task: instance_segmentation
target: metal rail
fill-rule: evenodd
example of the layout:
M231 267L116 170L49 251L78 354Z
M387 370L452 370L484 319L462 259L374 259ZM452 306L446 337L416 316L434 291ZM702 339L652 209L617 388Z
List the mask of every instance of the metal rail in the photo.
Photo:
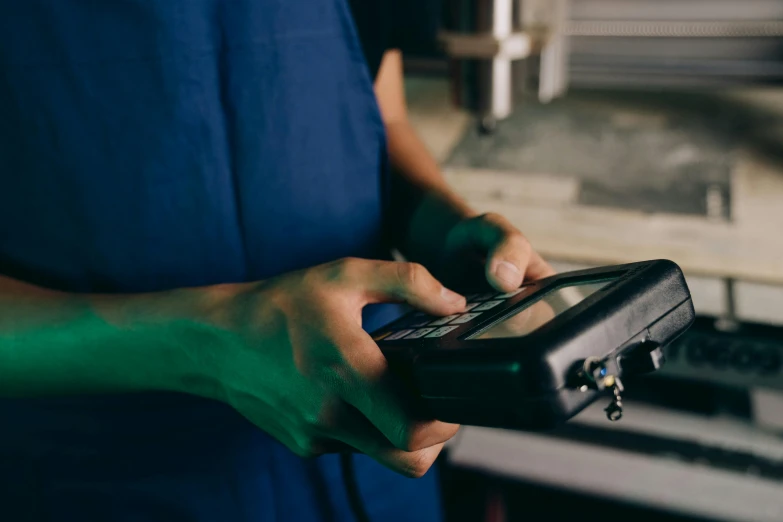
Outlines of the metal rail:
M568 36L605 37L681 38L776 38L783 37L783 21L650 21L577 20L568 22L565 31Z

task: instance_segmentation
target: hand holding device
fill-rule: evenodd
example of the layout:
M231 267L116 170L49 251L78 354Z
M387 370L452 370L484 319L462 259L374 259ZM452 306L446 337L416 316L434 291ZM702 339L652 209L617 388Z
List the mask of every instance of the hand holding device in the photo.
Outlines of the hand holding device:
M492 213L487 213L461 221L451 229L446 237L442 254L443 282L461 290L466 287L493 288L501 292L513 291L525 281L540 279L554 275L555 271L532 247L526 237L503 216ZM475 270L482 265L484 270Z
M415 401L389 377L387 361L372 338L362 328L362 308L367 304L387 301L406 302L417 308L438 316L463 312L466 304L464 297L447 290L421 266L416 264L347 259L278 277L263 283L227 286L213 307L220 338L230 341L221 343L215 370L221 398L257 425L302 457L333 451L332 440L369 455L394 470L410 476L420 476L431 466L445 442L456 433L458 426L418 416Z
M610 393L611 401L606 411L612 421L622 417L623 375L653 371L663 364L662 346L671 342L691 325L695 317L689 291L679 266L669 261L661 260L561 274L522 285L519 289L506 293L493 292L469 296L466 311L443 318L415 312L372 334L394 369L426 402L433 417L447 422L517 429L543 429L553 427L571 418L603 394Z
M433 262L434 272L438 279L451 288L468 293L474 291L495 289L500 292L507 292L516 289L525 281L541 279L556 274L551 266L535 251L526 237L503 216L491 213L460 219L442 238L437 262ZM431 241L437 243L439 238L432 238Z

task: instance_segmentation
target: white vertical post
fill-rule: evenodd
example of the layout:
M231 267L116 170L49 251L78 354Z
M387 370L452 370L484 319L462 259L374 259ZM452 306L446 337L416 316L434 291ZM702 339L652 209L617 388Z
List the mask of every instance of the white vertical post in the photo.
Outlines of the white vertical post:
M552 13L548 24L550 28L550 37L541 52L540 60L539 87L539 100L543 103L548 103L565 92L568 84L569 38L565 31L569 18L569 0L549 0Z
M491 69L491 101L490 114L497 119L503 119L509 116L513 110L512 63L510 59L501 56L493 58ZM505 40L511 35L513 28L513 12L514 0L494 0L493 9L492 36L498 40Z

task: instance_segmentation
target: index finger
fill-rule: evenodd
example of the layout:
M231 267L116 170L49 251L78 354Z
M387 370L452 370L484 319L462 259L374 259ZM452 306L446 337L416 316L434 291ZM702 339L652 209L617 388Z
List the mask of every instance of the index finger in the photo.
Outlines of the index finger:
M466 305L465 297L447 288L439 281L423 266L417 263L386 261L353 261L346 269L353 287L361 292L366 304L393 301L404 301L416 308L435 315L448 315L462 311Z

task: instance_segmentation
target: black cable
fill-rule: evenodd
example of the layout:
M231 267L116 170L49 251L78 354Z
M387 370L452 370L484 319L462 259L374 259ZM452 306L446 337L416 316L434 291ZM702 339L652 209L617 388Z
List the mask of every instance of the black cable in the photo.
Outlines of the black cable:
M352 511L357 522L371 522L360 494L354 465L353 454L346 452L340 454L340 459L343 482L346 490L351 511Z

